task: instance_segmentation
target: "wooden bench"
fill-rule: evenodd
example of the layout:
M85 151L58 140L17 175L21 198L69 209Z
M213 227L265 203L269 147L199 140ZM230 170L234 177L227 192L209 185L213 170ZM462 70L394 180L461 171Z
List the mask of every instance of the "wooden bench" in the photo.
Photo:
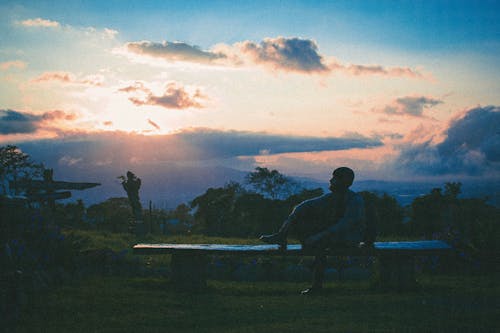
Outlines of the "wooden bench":
M313 252L303 250L301 244L289 244L286 249L280 249L278 245L238 245L216 244L138 244L133 247L133 253L140 255L150 255L171 254L171 280L178 287L185 289L197 289L205 287L206 283L208 255L261 256L312 256ZM401 290L413 288L416 284L415 275L415 256L437 255L449 252L453 248L443 241L431 240L429 241L375 242L371 247L347 248L337 248L327 251L328 256L373 256L378 258L380 263L380 282L382 288Z

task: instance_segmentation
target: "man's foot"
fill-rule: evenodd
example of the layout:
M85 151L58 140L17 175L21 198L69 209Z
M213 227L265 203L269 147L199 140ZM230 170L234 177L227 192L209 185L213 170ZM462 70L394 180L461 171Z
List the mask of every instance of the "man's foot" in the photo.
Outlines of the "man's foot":
M317 287L313 286L309 288L302 291L301 290L301 295L308 296L314 296L322 294L323 290L322 287Z
M264 242L270 244L278 244L281 249L282 249L286 248L287 244L286 236L280 232L268 235L261 235L259 239Z

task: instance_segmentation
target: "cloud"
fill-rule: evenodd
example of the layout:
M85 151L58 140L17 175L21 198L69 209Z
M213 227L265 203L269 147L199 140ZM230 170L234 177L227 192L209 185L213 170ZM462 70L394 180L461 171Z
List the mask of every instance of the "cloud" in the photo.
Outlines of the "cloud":
M117 30L106 28L104 28L103 32L103 36L108 38L109 39L114 39L119 32Z
M24 69L27 67L27 63L24 62L19 60L15 60L13 61L9 61L0 63L0 69L4 71L11 69L11 68Z
M172 42L164 41L160 43L148 41L141 41L139 42L130 42L125 44L125 48L129 51L133 53L165 59L171 61L184 61L202 63L210 63L216 60L226 58L225 54L208 51L202 51L199 47L190 45L183 42Z
M45 112L45 113L41 115L41 119L45 121L62 120L71 121L76 119L78 117L74 114L69 114L63 111L59 110L55 110L53 111Z
M45 72L38 77L32 80L32 82L38 83L42 82L55 81L59 81L65 83L70 83L74 81L75 80L72 74L67 72Z
M27 27L36 27L53 28L57 28L60 26L59 22L46 19L38 18L34 18L36 19L29 19L21 21L20 24Z
M204 107L201 101L208 99L198 88L193 92L186 91L186 88L174 82L171 82L166 85L164 92L160 95L156 95L141 82L136 82L129 86L119 89L119 91L124 92L131 93L139 91L146 96L136 97L129 97L129 99L135 106L153 105L160 106L169 109L177 109L200 108Z
M118 91L128 93L135 92L139 91L149 93L151 92L151 90L145 86L144 82L140 81L136 81L131 84L125 87L118 89Z
M319 52L319 48L315 40L296 37L280 37L266 38L259 42L247 41L238 42L231 45L221 43L216 45L210 50L202 50L198 47L182 42L172 42L164 41L160 43L148 41L129 42L124 45L125 53L129 53L163 59L172 62L181 61L202 64L236 67L241 67L257 65L272 71L291 72L303 74L330 74L334 72L340 72L354 76L375 75L391 77L404 77L421 79L425 76L416 70L406 67L393 67L389 68L379 65L343 64L338 61L325 61L326 57Z
M0 134L4 135L8 134L27 133L32 133L36 131L38 127L38 123L40 122L40 117L31 114L19 112L12 110L0 110Z
M266 150L270 154L278 154L290 152L301 152L339 150L355 148L370 148L383 145L380 140L361 136L349 138L345 137L331 137L327 138L274 135L264 133L236 131L223 131L207 129L193 129L166 135L142 135L138 134L112 131L93 133L68 133L58 138L26 142L19 146L36 160L45 161L58 161L65 156L70 156L74 159L82 159L83 164L96 166L104 161L111 165L126 165L133 163L155 164L167 162L172 163L219 160L236 158L243 156L255 156Z
M262 133L239 131L221 131L206 129L198 129L190 131L185 131L175 135L180 141L188 143L199 149L208 156L228 157L261 155L264 151L266 155L273 154L300 152L311 152L335 150L342 150L356 148L369 148L382 145L381 140L365 137L360 135L345 137L326 137L328 138L277 135Z
M406 67L395 67L387 68L383 66L379 65L371 65L349 64L343 64L335 60L329 67L331 71L337 71L342 72L349 75L356 76L360 76L375 75L391 77L406 77L410 78L421 79L425 78L425 76L416 70Z
M83 159L81 158L74 158L68 155L64 155L66 156L62 156L58 161L59 164L68 166L72 166L82 162Z
M424 117L424 110L429 109L439 104L443 103L443 101L431 97L421 96L407 96L398 98L388 105L381 109L375 110L376 111L384 113L388 115L395 115L400 116L404 115L416 117Z
M104 77L101 75L90 75L80 78L78 78L73 74L69 72L45 72L37 77L31 80L31 82L36 83L43 83L57 81L66 84L77 84L95 86L103 86Z
M148 123L156 129L159 130L161 129L159 125L151 120L149 119L148 118Z
M250 58L253 63L266 66L274 70L279 70L303 73L325 73L329 71L328 67L323 63L323 58L318 52L318 46L313 40L297 38L292 38L278 37L276 38L267 38L258 44L250 41L238 43L237 46L244 55Z
M57 110L46 112L42 114L35 114L6 109L8 110L0 110L0 135L19 134L25 134L34 133L45 125L51 122L63 120L64 121L71 121L77 118L75 115L66 113L63 111Z
M454 120L445 132L445 139L440 143L434 144L430 141L417 144L404 145L400 147L401 152L395 162L396 166L401 169L408 170L415 174L426 175L465 175L474 176L483 175L500 177L500 107L494 106L487 107L478 107L470 110L461 118Z
M36 18L32 19L28 19L21 21L15 21L15 25L31 28L33 32L35 28L51 29L74 40L75 42L84 41L92 41L93 43L105 41L106 42L114 41L119 32L116 30L106 27L102 28L98 28L91 26L75 26L67 24L62 24L56 21L42 18Z

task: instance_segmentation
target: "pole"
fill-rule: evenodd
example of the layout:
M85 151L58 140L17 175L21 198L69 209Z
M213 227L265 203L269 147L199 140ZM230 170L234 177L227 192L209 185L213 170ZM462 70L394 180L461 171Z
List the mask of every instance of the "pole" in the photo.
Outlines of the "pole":
M152 202L150 199L149 204L149 221L150 223L149 222L150 229L149 227L149 232L152 233Z

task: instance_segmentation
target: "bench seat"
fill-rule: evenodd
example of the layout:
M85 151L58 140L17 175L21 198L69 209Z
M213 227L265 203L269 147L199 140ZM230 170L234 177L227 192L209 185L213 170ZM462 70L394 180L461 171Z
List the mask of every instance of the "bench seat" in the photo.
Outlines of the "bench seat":
M209 244L138 244L133 247L133 253L140 255L155 255L172 254L171 269L173 282L178 286L191 289L206 286L206 277L207 255L265 256L305 256L314 255L313 251L304 250L300 244L289 244L286 249L282 249L277 245L263 244L259 245ZM415 286L414 261L415 256L437 255L449 252L453 247L442 241L432 240L416 241L376 242L371 246L336 248L328 249L327 254L331 256L373 256L378 258L380 263L380 282L382 286L391 289L407 289Z
M200 254L209 253L207 254L250 255L307 255L308 251L303 251L301 244L289 244L286 250L280 249L278 245L271 245L267 244L259 245L243 245L221 244L138 244L133 247L134 254L144 255L159 254L172 254L182 252L187 253ZM326 251L332 255L375 255L385 253L391 253L417 255L422 255L431 254L452 248L445 242L436 240L430 240L428 241L408 241L386 242L374 242L373 247L349 248L337 248Z

